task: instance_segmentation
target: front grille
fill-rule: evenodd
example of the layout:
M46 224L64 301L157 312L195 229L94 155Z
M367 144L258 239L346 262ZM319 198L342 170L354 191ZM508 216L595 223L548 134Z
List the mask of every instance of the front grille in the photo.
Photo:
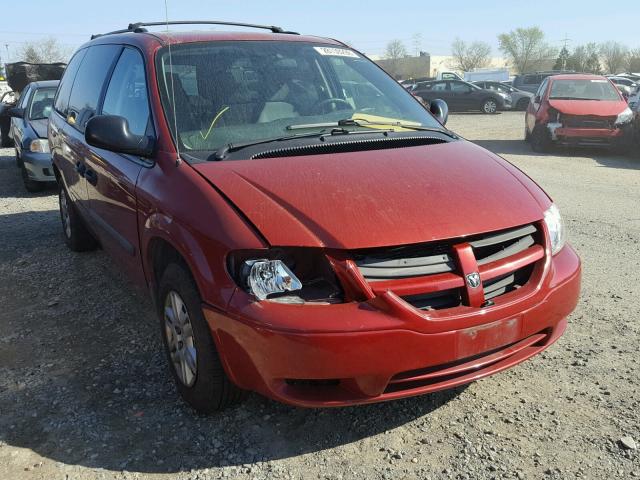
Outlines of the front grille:
M533 223L521 227L469 237L422 244L354 252L354 261L363 277L375 289L396 291L406 302L421 310L438 310L465 305L465 274L472 272L462 272L456 256L455 245L470 244L481 277L484 299L488 301L522 287L530 280L535 262L543 257L544 242L541 229ZM413 285L423 285L422 291L403 294L405 289L414 290ZM510 268L511 262L516 266ZM512 262L515 258L520 262Z
M560 121L565 128L580 128L603 129L613 129L616 117L588 116L562 115Z

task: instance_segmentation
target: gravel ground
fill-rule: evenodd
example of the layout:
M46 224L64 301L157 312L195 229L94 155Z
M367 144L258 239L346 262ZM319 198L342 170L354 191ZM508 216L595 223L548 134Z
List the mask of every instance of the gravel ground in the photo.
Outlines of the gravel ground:
M639 364L640 316L637 301L640 295L640 160L597 151L557 152L551 155L534 155L522 140L523 121L521 112L496 115L453 115L450 128L511 160L541 184L555 199L566 217L570 239L584 261L583 295L563 338L548 351L515 368L460 389L385 404L330 410L295 409L252 394L242 405L209 417L197 416L179 401L161 351L159 332L149 299L141 292L135 292L102 251L74 255L63 246L54 189L35 195L24 192L11 150L0 151L0 479L222 478L347 479L640 478L640 389Z

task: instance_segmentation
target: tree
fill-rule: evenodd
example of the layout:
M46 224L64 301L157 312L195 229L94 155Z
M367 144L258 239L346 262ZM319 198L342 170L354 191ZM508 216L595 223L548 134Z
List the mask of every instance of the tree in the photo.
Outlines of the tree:
M468 44L457 37L451 45L453 60L451 67L464 72L479 68L486 67L490 62L491 48L487 43L478 41Z
M554 65L553 69L556 70L565 70L569 67L567 67L568 61L570 56L569 51L566 46L563 46Z
M627 67L629 52L627 47L615 41L611 41L600 44L599 48L599 52L605 67L608 73L615 74L619 72Z
M390 60L396 60L407 56L407 50L405 46L401 40L396 39L392 40L387 44L386 49L385 57Z
M508 33L502 34L498 36L500 50L509 58L511 63L519 73L526 73L545 68L553 63L553 59L556 55L556 50L546 43L544 34L540 28L536 27L518 28Z
M60 44L55 38L50 37L39 41L26 43L22 48L18 54L18 58L23 61L31 63L44 63L67 62L70 53L68 49Z
M587 43L589 44L577 46L567 59L566 68L569 70L573 70L579 72L598 74L601 74L601 69L597 44L593 43Z

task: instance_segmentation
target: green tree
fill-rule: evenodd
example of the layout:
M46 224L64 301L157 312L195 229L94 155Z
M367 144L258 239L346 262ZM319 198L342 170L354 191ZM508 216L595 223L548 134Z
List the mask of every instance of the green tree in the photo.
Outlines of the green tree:
M601 69L597 44L593 43L587 43L589 44L577 46L573 51L567 60L567 69L579 72L598 74L601 74Z
M558 52L546 42L544 33L539 27L531 27L529 28L518 28L510 32L498 35L500 49L509 59L511 63L519 73L525 73L541 69L547 68L553 64L554 59Z
M565 70L569 67L567 67L568 61L570 56L569 51L566 46L563 46L554 65L553 69L556 70Z

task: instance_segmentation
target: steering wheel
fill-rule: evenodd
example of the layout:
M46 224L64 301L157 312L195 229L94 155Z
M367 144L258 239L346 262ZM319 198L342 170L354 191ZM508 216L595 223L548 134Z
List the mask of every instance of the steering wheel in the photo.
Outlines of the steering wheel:
M318 102L312 107L313 112L318 111L322 113L324 112L324 107L327 105L335 105L339 104L346 105L347 109L353 110L352 105L347 101L343 99L333 97L331 98L325 99ZM341 109L346 109L344 108L338 108Z

